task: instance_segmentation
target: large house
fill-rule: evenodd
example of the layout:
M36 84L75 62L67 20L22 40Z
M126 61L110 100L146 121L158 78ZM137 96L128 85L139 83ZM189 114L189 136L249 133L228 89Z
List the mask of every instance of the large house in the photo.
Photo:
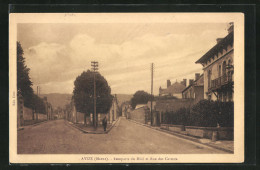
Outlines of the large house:
M186 79L182 79L184 80L181 82L177 82L177 81L174 83L172 85L170 80L167 80L167 87L166 89L162 89L160 86L159 91L159 96L173 96L177 98L182 98L182 92L186 87Z
M204 78L203 73L201 76L200 73L195 73L195 81L190 80L190 82L189 86L186 87L182 92L182 98L185 99L194 99L195 104L196 103L203 99L204 99Z
M226 37L217 39L217 44L213 47L205 54L198 60L195 62L202 64L204 72L204 98L211 100L217 100L225 102L226 101L233 101L233 94L234 76L233 78L234 67L233 63L234 59L234 53L233 42L234 40L233 23L230 23L230 26L228 30L228 34Z

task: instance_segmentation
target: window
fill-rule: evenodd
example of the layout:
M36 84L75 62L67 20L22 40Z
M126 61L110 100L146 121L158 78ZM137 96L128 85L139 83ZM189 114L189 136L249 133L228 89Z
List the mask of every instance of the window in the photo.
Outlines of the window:
M229 91L228 94L228 101L231 101L229 102L233 101L233 97L232 97L233 95L232 91Z
M233 77L232 72L231 70L233 69L231 68L232 62L230 58L228 61L228 67L229 65L228 72L228 81L232 81L232 75Z
M208 70L208 86L210 89L211 85L211 70Z
M226 61L224 61L223 64L222 70L222 74L225 75L226 73Z
M233 64L231 63L231 59L228 60L228 65L229 65Z
M218 73L218 77L221 77L221 65L219 65Z

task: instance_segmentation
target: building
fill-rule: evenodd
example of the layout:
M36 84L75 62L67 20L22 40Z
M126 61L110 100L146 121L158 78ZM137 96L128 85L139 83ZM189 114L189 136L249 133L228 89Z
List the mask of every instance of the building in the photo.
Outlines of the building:
M131 110L130 109L128 114L127 112L127 118L143 124L146 124L151 121L150 120L151 116L149 108L148 109L147 104L139 104L141 105L137 105L135 109Z
M182 82L177 82L177 79L176 82L173 84L172 85L170 80L167 80L167 87L166 89L162 89L160 86L159 91L159 96L173 96L177 98L182 98L182 92L186 87L186 78L185 80L184 78Z
M46 95L43 99L45 106L46 116L47 114L47 120L49 120L53 119L52 110L53 112L52 106L48 101Z
M233 101L233 95L234 75L233 77L234 67L233 63L234 59L234 51L233 44L234 38L233 27L233 23L230 23L230 26L228 30L228 34L226 37L217 39L217 44L213 47L205 54L198 60L195 62L202 64L204 72L204 98L211 100L217 100L225 102L226 101Z
M135 108L135 109L144 108L142 107L147 107L147 104L137 104Z
M196 73L195 76L195 81L191 80L190 81L189 87L188 85L182 92L182 98L185 99L194 99L194 103L196 103L203 99L204 99L204 74L200 75L200 73Z
M125 117L126 117L127 111L130 106L131 108L130 103L129 101L126 101L121 104L122 112L122 116Z
M111 107L109 111L108 119L108 123L113 123L113 121L115 121L120 116L119 113L119 109L117 95L115 94L113 98Z

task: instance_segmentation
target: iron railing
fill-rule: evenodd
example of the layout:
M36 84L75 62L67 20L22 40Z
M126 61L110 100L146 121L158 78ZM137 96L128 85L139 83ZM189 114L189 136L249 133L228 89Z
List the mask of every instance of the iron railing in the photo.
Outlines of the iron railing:
M215 89L220 88L220 87L229 83L233 82L233 74L227 73L229 74L226 74L222 75L222 76L210 81L209 88L210 89Z

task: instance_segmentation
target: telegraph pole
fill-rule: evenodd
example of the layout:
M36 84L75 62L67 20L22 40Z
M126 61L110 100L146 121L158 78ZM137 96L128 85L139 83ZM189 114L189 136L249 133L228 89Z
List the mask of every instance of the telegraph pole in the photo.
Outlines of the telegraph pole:
M40 88L41 87L37 86L37 94L38 98L40 94ZM38 120L38 112L36 111L38 111L35 107L36 115L36 120ZM38 105L38 103L35 104L37 105L36 108Z
M94 126L95 130L97 127L97 121L96 106L96 84L95 79L96 75L96 71L98 71L98 63L97 61L93 61L91 62L92 70L94 73L94 114L93 118Z
M153 103L152 105L153 101L153 76L154 66L152 62L151 67L151 127L153 124L153 114L152 109Z

